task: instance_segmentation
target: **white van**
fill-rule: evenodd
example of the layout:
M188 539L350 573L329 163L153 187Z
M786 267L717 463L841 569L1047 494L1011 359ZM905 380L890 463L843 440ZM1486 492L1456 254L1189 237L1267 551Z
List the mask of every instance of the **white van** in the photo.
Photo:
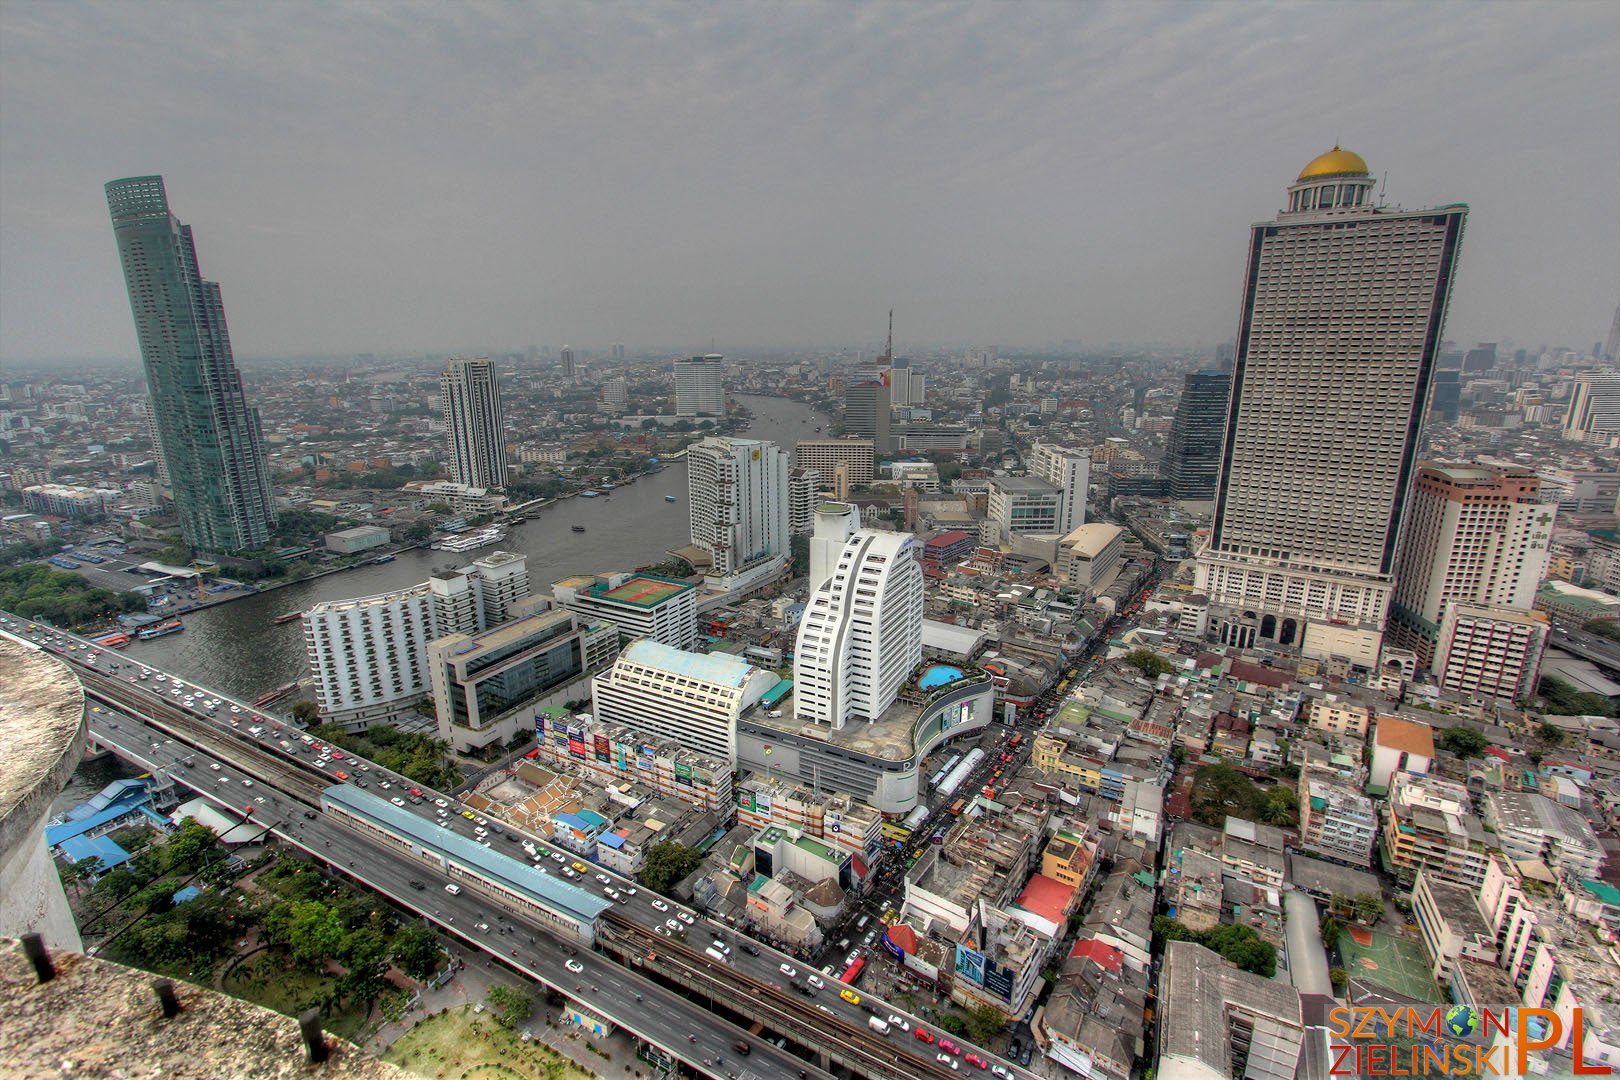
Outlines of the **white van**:
M880 1034L888 1034L890 1030L890 1025L882 1019L876 1016L870 1016L868 1023L869 1027L874 1031Z
M459 895L461 891L460 887L453 883L447 883L444 887L445 891L453 895Z
M709 958L717 962L724 963L728 962L725 954L716 948L712 946L705 950L705 955Z

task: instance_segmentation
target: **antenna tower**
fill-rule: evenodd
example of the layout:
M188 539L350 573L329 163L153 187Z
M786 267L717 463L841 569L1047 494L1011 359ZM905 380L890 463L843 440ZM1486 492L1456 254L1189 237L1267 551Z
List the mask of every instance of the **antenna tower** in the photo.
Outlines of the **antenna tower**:
M892 365L893 355L893 309L890 309L888 319L888 333L886 347L883 359Z

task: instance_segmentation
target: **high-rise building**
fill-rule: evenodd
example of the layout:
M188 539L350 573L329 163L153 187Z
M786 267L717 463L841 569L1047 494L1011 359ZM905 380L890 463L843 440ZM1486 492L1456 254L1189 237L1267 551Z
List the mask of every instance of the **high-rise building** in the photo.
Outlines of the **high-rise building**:
M1169 498L1186 501L1212 501L1216 492L1227 409L1231 391L1231 374L1229 370L1204 370L1187 374L1168 438L1164 464Z
M1031 451L1029 469L1031 474L1045 480L1059 490L1060 502L1056 531L1065 534L1084 524L1090 476L1091 458L1089 449L1076 449L1038 442Z
M909 674L921 660L924 582L916 539L911 534L860 529L841 548L831 576L812 593L801 622L795 653L795 718L840 729L852 719L876 719L893 703Z
M1528 469L1421 464L1410 497L1398 558L1389 625L1391 643L1416 653L1419 666L1432 670L1446 606L1458 603L1501 606L1529 612L1546 571L1556 508L1539 501L1540 479Z
M891 399L887 373L881 377L861 380L849 383L845 388L843 421L846 434L871 439L879 456L892 452L893 446L891 435Z
M1066 502L1063 492L1050 482L1033 476L995 476L988 483L987 520L995 526L998 542L1007 543L1015 533L1041 533L1062 535L1059 525L1064 513Z
M155 478L163 493L168 493L171 486L167 464L162 449L157 426L155 409L149 398L140 405L144 415L145 423L154 454Z
M1226 644L1292 646L1316 656L1336 655L1367 666L1376 664L1389 605L1403 505L1416 464L1420 430L1467 212L1460 203L1430 210L1391 210L1373 206L1374 181L1360 156L1336 148L1309 163L1288 191L1288 204L1275 221L1253 225L1211 542L1197 562L1197 588L1210 598L1212 630Z
M1461 371L1465 373L1473 373L1494 370L1497 360L1497 345L1493 342L1479 344L1464 355L1461 367Z
M912 368L909 360L902 358L894 360L888 373L891 395L891 404L897 406L925 404L926 399L926 377L922 371Z
M1620 433L1620 372L1605 371L1585 374L1576 379L1571 390L1570 403L1565 419L1564 436L1567 440L1592 442L1605 446Z
M611 345L610 354L611 358L615 360L621 360L625 358L626 354L626 344L616 343Z
M1491 698L1510 703L1529 699L1536 691L1550 626L1544 612L1497 606L1452 602L1445 607L1432 666L1441 689L1481 698Z
M612 415L618 415L624 413L628 407L628 388L626 380L622 377L615 377L604 382L601 387L600 398L603 411Z
M873 439L857 438L802 440L795 447L795 465L815 469L821 476L824 484L832 482L841 466L846 469L848 484L871 484L875 477L875 443Z
M303 614L307 659L316 684L317 701L323 721L358 731L376 723L393 722L409 717L429 690L428 643L451 634L475 635L508 618L529 595L526 555L497 551L459 569L435 572L426 583L407 589L357 598L318 603Z
M507 483L507 462L500 385L493 365L488 358L453 359L440 377L440 404L446 425L448 471L453 482L476 488L501 489Z
M675 648L688 649L696 644L697 630L696 589L690 582L646 574L616 573L568 578L553 583L553 600L557 605L573 611L585 619L614 624L625 638L645 637Z
M160 175L114 180L105 189L142 357L157 450L173 494L182 537L190 545L212 551L233 551L268 546L275 520L274 504L258 411L247 404L240 373L235 365L218 284L202 279L191 229L171 213Z
M564 379L571 382L576 378L577 372L575 351L569 345L564 345L560 352L562 374Z
M676 401L676 416L681 417L723 417L726 413L726 401L723 383L723 357L717 353L675 361L673 366Z
M1613 363L1620 360L1620 304L1617 304L1609 333L1604 344L1602 360Z
M807 594L813 596L832 575L840 555L848 541L862 526L859 506L843 502L825 502L816 507L813 534L810 541L810 568Z
M779 569L790 548L788 462L786 454L773 442L710 436L690 447L687 453L691 541L711 555L711 575L729 581L732 587L742 587L754 580L764 580Z
M791 535L799 535L811 532L814 524L815 510L820 498L821 476L817 470L800 466L789 469L789 530Z

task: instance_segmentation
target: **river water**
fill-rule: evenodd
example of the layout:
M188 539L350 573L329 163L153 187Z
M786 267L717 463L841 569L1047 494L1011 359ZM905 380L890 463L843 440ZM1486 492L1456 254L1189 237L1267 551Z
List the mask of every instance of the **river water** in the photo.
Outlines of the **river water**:
M422 583L433 568L462 565L495 549L525 553L533 589L547 592L552 581L575 574L622 570L664 560L666 551L689 543L685 465L678 460L662 471L598 499L572 498L548 507L517 528L498 546L460 555L423 549L401 553L392 563L357 568L251 596L184 615L186 631L156 639L132 642L125 652L147 663L246 700L307 674L300 621L274 625L275 616L325 601L369 595ZM772 440L790 450L796 441L811 437L826 418L810 419L805 405L784 398L739 396L755 417L746 437ZM575 524L586 526L584 534L571 531Z

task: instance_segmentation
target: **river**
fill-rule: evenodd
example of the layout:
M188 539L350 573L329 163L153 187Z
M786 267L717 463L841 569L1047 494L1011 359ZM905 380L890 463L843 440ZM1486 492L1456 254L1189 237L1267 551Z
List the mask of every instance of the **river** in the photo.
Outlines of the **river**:
M300 621L275 625L275 616L324 601L369 595L422 583L433 568L460 565L496 549L526 553L532 586L536 592L549 591L550 582L575 574L619 570L664 560L666 551L689 543L685 465L678 460L662 471L598 499L572 498L548 507L517 528L498 546L460 555L423 549L404 552L389 564L359 567L186 614L184 633L132 643L125 651L147 663L246 700L307 674ZM807 406L787 399L746 395L737 397L755 416L746 437L772 440L790 450L797 440L814 437L816 424L807 422ZM575 524L586 526L583 534L571 531Z

